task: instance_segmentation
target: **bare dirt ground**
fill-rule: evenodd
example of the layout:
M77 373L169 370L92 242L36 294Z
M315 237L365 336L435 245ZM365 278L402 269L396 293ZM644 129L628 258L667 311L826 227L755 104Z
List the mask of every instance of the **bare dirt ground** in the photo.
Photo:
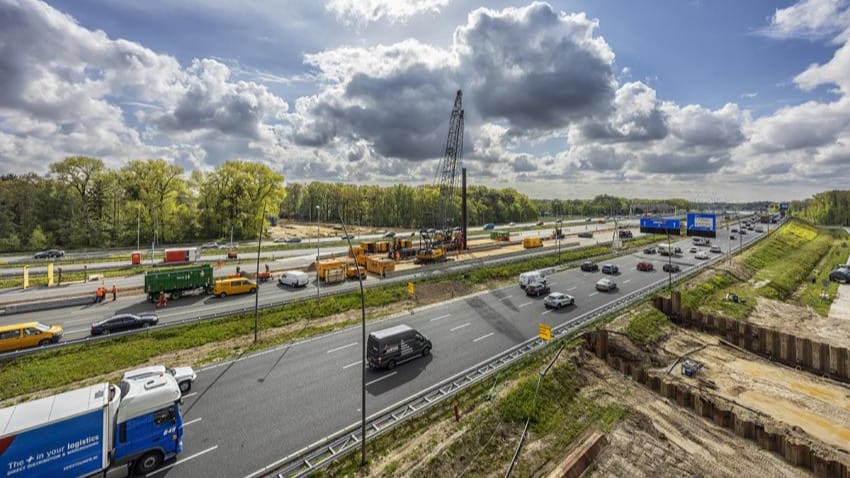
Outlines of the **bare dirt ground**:
M705 365L695 379L682 376L677 367L669 376L695 386L709 387L711 393L768 416L773 420L789 428L796 427L812 438L837 452L850 453L850 388L832 381L825 380L811 374L775 364L756 356L718 345L715 337L695 332L678 329L661 345L664 350L675 356L684 354L692 350L699 344L707 347L689 356Z
M307 237L316 238L317 228L315 223L310 224L306 223L292 223L286 222L270 228L269 233L272 238L289 237L305 238ZM346 225L348 233L356 235L385 233L390 230L399 230L395 228L385 228L361 227L354 225ZM335 224L320 223L318 227L319 237L340 237L343 233L342 228Z
M810 309L797 305L762 298L758 298L756 308L747 320L752 323L777 329L784 332L843 347L847 347L850 342L850 320L845 320L832 317L822 317Z
M580 368L588 381L585 393L595 393L597 400L611 400L630 407L633 411L607 435L609 443L603 450L586 476L636 478L703 476L737 478L743 476L788 477L810 476L804 471L788 464L778 456L761 449L752 442L742 439L683 408L676 405L628 379L596 358L590 356Z

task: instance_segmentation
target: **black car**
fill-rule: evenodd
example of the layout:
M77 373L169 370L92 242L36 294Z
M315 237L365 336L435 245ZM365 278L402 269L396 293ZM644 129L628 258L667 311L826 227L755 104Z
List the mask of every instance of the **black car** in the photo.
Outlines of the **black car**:
M395 237L396 233L393 231L388 231L382 236L385 238L391 238Z
M131 314L119 314L91 325L91 335L98 335L106 333L116 332L152 326L158 324L158 316L154 314L145 314L141 315Z
M581 232L577 234L577 237L582 238L593 238L593 232L587 231L589 232Z
M350 234L344 234L346 235L342 235L341 238L343 240L347 240L354 239L354 235Z
M64 257L65 254L63 250L51 249L50 250L42 251L34 254L34 258L36 259L55 258L59 258Z
M846 283L850 282L850 269L846 268L840 268L833 271L829 274L829 280L842 283Z
M740 233L741 235L745 235L749 233L746 232L746 230L741 230Z
M599 270L599 266L593 262L591 261L584 261L581 265L581 270L587 272L595 272Z
M538 297L542 295L548 295L550 292L550 288L547 283L543 282L536 282L526 286L525 291L527 296L531 296Z
M680 271L680 267L676 264L672 263L665 263L662 268L664 272L669 272L676 273Z
M654 254L656 253L656 249L653 247L648 247L643 250L644 254Z

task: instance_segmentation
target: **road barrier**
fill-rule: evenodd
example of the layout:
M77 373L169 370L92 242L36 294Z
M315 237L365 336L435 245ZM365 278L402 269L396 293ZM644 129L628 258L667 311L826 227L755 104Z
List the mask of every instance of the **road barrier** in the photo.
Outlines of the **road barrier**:
M424 390L369 416L366 425L366 441L374 439L406 420L418 415L438 403L524 357L558 341L597 320L620 311L666 287L669 278L665 277L646 286L552 328L552 340L548 342L534 337ZM313 473L355 449L362 441L360 422L356 422L345 428L283 458L246 477L273 476L280 478L300 478ZM675 284L687 279L726 259L726 255L718 255L687 270L673 274ZM750 242L745 248L750 248L768 235L764 235Z

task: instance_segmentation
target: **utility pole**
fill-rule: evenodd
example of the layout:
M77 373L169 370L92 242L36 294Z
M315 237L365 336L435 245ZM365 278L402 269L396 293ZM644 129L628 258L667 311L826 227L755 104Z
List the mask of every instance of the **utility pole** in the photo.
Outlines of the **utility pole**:
M141 205L139 204L137 208L137 246L136 250L140 252L140 213Z
M562 224L562 220L560 217L557 221L557 226L556 233L558 244L558 263L560 266L561 260L561 246Z

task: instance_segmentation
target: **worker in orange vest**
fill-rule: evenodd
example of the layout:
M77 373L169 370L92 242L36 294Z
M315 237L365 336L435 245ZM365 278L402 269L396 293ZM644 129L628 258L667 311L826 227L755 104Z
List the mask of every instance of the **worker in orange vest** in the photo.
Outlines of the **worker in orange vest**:
M117 287L113 284L111 291L112 295L112 300L115 301L117 300L117 291L118 293Z

